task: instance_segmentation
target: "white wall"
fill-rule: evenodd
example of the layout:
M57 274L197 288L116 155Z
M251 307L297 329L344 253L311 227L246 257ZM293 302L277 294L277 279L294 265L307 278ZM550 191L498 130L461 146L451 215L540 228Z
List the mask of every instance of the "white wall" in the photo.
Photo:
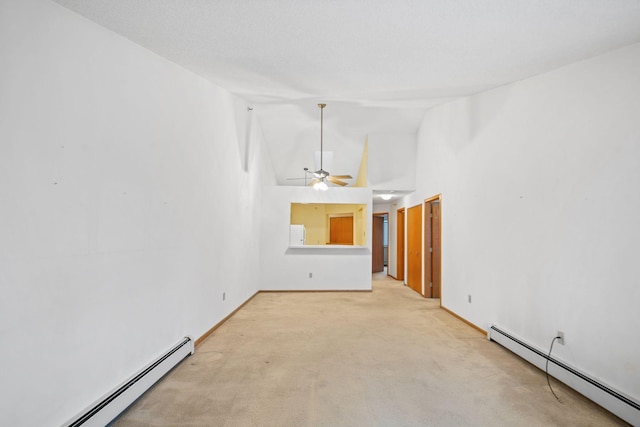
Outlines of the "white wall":
M222 89L51 2L12 0L0 4L0 316L0 367L0 425L60 425L187 335L200 336L258 290L260 179L272 180L262 151L260 131L254 126L250 147L245 146L246 106Z
M416 135L403 133L373 133L368 135L367 176L368 185L374 190L415 190L416 176L415 160L416 146Z
M554 346L553 354L640 401L640 340L637 328L640 323L640 286L637 269L640 260L638 214L640 207L640 44L616 51L434 109L426 114L418 138L417 191L402 202L409 207L432 195L442 193L443 305L482 328L494 322L539 347L547 350L558 329L566 333L566 346ZM466 302L470 293L473 303Z
M325 192L319 192L310 187L297 187L273 186L264 188L263 198L264 202L261 207L262 220L260 244L261 262L261 290L371 290L371 248L372 196L371 190L366 188L343 188L331 187ZM307 248L293 249L288 248L289 242L290 207L291 202L296 203L361 203L367 205L367 248L323 248L311 249Z

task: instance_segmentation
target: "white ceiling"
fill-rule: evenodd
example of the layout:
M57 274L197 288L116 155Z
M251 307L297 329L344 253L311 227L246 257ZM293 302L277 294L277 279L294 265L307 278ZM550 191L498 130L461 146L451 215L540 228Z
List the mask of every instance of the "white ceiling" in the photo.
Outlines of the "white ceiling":
M640 41L640 0L335 0L55 0L60 4L199 74L245 99L252 106L265 135L278 181L283 184L300 183L286 178L303 176L303 167L314 168L313 152L319 149L319 102L325 102L325 150L335 151L331 173L356 176L366 135L379 132L415 133L426 109L436 105L548 71L620 47Z

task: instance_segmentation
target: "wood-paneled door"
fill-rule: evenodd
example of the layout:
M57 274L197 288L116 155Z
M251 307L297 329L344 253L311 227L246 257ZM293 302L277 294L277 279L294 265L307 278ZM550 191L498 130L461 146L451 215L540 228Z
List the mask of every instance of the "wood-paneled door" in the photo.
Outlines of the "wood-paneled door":
M432 224L431 220L432 212L432 204L428 200L424 205L424 278L425 289L424 296L428 298L432 298Z
M403 208L397 210L397 222L396 245L396 280L404 281L405 277L404 273L405 267L405 209Z
M384 271L384 216L375 215L373 216L372 235L372 273L380 272Z
M354 237L354 225L353 216L342 216L338 217L330 217L330 244L336 244L353 245Z
M440 298L441 294L441 208L440 210L441 203L440 196L425 200L424 205L424 240L425 244L424 269L424 281L425 291L424 295L429 298Z
M423 295L422 278L422 265L423 261L422 252L422 240L423 236L422 225L422 204L408 208L407 223L407 285L417 292Z
M432 202L432 248L433 248L432 255L432 298L441 298L441 200L439 199Z

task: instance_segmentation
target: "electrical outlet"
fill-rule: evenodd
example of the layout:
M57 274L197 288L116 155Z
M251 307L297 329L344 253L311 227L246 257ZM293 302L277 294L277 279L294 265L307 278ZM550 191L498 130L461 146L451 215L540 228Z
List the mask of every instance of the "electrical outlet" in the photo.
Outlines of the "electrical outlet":
M563 345L565 344L565 341L564 332L560 331L558 331L556 337L560 337L557 340L558 344Z
M310 271L308 277L311 278L313 277L313 273L311 272Z
M222 295L222 299L224 302L226 298L226 294L224 291Z

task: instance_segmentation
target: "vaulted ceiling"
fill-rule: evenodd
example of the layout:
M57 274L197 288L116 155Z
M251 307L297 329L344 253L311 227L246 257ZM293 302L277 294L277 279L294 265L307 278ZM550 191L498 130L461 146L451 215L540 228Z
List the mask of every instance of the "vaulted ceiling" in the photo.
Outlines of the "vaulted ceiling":
M282 184L303 183L286 178L303 177L303 167L314 168L314 151L319 149L320 114L317 103L325 102L325 149L335 153L331 173L357 175L366 135L374 133L415 133L426 110L431 107L551 70L573 62L640 41L640 0L416 0L382 1L342 0L338 1L302 0L55 0L60 4L204 77L243 98L251 105L263 130L278 182Z

